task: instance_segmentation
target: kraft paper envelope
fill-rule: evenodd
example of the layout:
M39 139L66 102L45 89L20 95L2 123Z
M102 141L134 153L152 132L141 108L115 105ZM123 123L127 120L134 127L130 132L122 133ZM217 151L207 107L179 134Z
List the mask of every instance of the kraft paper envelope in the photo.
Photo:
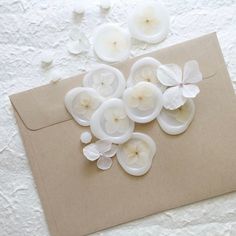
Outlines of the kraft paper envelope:
M199 84L201 92L195 100L196 108L196 114L194 120L189 128L184 134L176 136L167 135L161 130L156 121L143 125L136 125L136 130L149 134L157 143L157 151L151 170L145 175L141 177L136 177L126 174L115 159L112 168L107 171L98 170L95 163L87 161L82 154L82 146L80 142L80 133L90 128L81 127L73 120L64 107L64 95L71 89L81 84L82 75L67 79L55 84L50 84L21 93L10 96L13 105L16 117L37 186L50 231L52 236L76 236L88 234L109 227L159 212L230 192L236 190L236 144L235 140L236 122L236 99L217 39L216 35L214 33L185 42L145 55L155 57L163 63L176 63L182 66L188 60L194 59L198 61L205 80ZM131 65L137 58L116 65L127 77Z

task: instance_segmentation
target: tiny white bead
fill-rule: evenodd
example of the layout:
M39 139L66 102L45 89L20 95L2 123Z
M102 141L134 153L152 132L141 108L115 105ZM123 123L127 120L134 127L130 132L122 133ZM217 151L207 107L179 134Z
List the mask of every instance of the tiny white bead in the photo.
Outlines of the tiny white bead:
M107 10L111 7L111 3L110 0L100 0L100 7L105 10Z
M45 52L41 54L41 63L43 67L46 67L52 64L53 60L53 54L49 52Z
M87 144L91 142L92 138L92 134L90 132L86 131L87 132L83 132L80 137L80 139L82 143Z
M74 5L74 13L79 14L83 14L85 12L85 8L84 3L83 3L79 1L77 2L75 2Z

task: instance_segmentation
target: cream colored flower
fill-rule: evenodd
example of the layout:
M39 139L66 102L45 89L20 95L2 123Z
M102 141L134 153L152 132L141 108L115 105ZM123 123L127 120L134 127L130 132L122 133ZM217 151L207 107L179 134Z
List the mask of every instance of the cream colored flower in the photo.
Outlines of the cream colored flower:
M158 80L157 82L156 72L152 67L148 66L141 68L140 70L135 73L134 78L135 82L140 82L144 81L146 82L150 82L154 84L157 84Z
M145 111L153 108L155 103L155 100L153 90L148 87L144 85L140 86L133 87L133 89L130 94L127 98L128 106L132 108L136 108L140 110Z
M105 97L110 95L113 91L114 90L112 86L112 84L115 79L115 75L113 73L109 72L103 72L99 75L94 75L93 78L93 88L96 89L99 93L101 95Z
M74 99L73 104L73 111L79 115L80 115L87 119L90 119L93 112L97 109L100 104L97 98L85 92L82 92Z
M128 128L129 130L129 120L126 114L124 109L118 108L110 108L106 110L104 114L105 122L105 129L108 134L121 133L127 132L126 131Z
M147 144L140 140L129 140L124 146L124 151L127 157L126 161L128 165L134 165L142 166L145 164L145 160L147 160L150 154L149 148Z

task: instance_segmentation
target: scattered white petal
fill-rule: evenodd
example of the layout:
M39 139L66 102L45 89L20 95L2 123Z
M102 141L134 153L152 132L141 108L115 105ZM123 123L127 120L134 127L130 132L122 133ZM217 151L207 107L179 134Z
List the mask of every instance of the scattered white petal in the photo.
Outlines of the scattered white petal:
M89 40L86 35L82 32L81 31L78 27L73 27L69 35L71 40L67 44L67 49L69 52L70 53L76 55L81 53L84 52L88 51L90 47L90 43Z
M96 160L100 157L100 153L97 148L97 145L93 143L91 144L90 144L84 147L83 149L83 153L86 158L91 161L95 161Z
M67 43L67 48L68 52L75 55L80 54L83 50L83 49L80 44L79 41L71 41Z
M109 0L100 0L100 7L105 10L108 10L111 6L111 1Z
M188 85L183 85L182 92L184 97L189 98L193 98L197 96L199 94L200 90L198 86L196 85L190 84L186 84Z
M110 150L111 150L112 144L109 140L99 140L95 143L97 147L97 149L98 151L103 154L104 153Z
M181 106L185 103L187 99L182 95L182 89L178 86L176 86L174 87L169 88L164 92L163 97L164 103L164 107L167 109L173 110L176 109Z
M165 65L161 65L157 70L157 76L159 80L163 85L168 86L174 86L179 85L182 81L182 71L180 67L178 65L174 64L169 64Z
M183 81L185 84L190 83L197 83L201 81L202 81L202 73L200 71L198 62L194 60L186 62L184 68Z
M111 168L113 162L112 159L113 158L102 156L98 159L97 163L97 167L102 170L107 170Z
M118 146L114 144L112 144L111 149L103 154L105 157L112 157L116 155L118 148Z
M87 132L83 132L80 137L80 139L82 143L87 144L91 142L92 138L92 134L90 132L86 131Z

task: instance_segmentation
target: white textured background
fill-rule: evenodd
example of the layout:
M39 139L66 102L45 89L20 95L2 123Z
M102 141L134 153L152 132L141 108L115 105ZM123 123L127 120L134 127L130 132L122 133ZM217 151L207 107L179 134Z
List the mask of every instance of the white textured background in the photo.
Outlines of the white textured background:
M50 82L49 72L55 69L60 70L64 77L85 71L98 61L94 56L91 49L89 53L78 56L72 56L68 54L65 46L68 40L68 33L73 26L77 25L86 33L88 37L92 37L93 28L104 22L116 22L126 27L126 17L135 2L126 0L114 1L112 9L106 13L100 11L97 1L88 1L86 12L81 19L73 17L72 10L72 0L0 0L0 236L45 236L49 235L32 176L13 116L11 107L9 102L8 95L38 86ZM160 48L210 32L217 31L223 53L236 90L236 0L168 0L164 2L169 10L171 17L171 30L166 41L158 45L152 46L133 41L132 56L140 54ZM120 235L124 236L155 235L197 235L232 236L236 235L236 193L195 204L190 206L170 211L96 234L97 235ZM56 54L54 66L50 71L43 70L40 66L40 54L48 50Z

